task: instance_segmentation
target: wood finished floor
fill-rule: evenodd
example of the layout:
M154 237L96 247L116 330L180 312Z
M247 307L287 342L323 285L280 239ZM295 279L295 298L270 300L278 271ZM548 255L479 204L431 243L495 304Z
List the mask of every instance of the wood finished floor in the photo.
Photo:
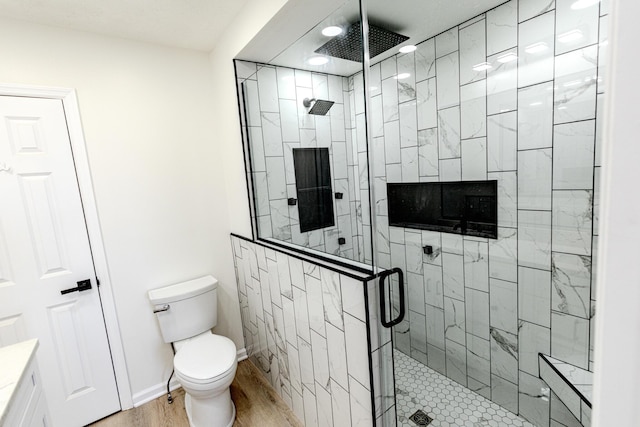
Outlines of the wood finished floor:
M259 371L248 359L239 363L236 376L231 386L231 396L237 411L234 427L253 427L257 426L274 427L304 427ZM190 427L184 407L184 392L181 388L171 393L174 398L173 404L168 404L166 395L139 407L112 415L91 425L93 427Z

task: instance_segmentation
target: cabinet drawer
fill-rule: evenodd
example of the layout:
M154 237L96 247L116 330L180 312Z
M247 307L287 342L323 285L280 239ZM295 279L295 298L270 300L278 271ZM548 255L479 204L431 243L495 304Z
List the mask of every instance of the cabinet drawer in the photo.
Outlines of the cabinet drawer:
M47 414L46 401L44 393L39 393L38 398L35 400L34 405L31 409L29 409L25 415L30 416L30 420L25 420L24 427L44 427L51 426Z
M33 414L33 410L36 406L42 392L39 373L37 370L35 363L31 362L27 368L23 378L16 392L14 403L7 416L4 426L9 427L29 425Z

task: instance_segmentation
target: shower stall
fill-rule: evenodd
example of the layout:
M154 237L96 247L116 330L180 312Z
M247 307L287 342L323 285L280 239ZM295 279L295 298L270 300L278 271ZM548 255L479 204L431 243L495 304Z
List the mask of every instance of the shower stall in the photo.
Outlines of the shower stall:
M606 83L608 0L469 0L454 8L447 1L329 1L325 16L306 17L309 28L298 26L286 43L267 49L259 34L238 56L235 65L255 240L368 276L363 289L368 321L366 336L370 350L371 406L373 424L388 426L586 426L590 425L598 233L601 121ZM332 392L321 385L317 396Z

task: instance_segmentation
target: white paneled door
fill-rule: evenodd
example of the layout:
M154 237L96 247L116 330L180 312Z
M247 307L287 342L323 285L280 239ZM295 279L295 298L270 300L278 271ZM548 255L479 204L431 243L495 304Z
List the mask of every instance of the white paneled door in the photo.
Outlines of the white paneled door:
M0 96L0 347L30 338L39 338L38 362L42 373L42 382L54 426L82 426L118 411L120 405L87 231L62 101L52 99ZM80 291L78 282L89 281L92 288ZM62 291L76 288L67 294Z

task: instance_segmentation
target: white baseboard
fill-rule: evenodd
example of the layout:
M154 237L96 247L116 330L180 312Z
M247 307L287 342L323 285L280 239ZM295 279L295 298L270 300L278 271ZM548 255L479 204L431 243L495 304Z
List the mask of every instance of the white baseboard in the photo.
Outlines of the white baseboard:
M240 362L248 358L248 354L247 353L246 348L242 348L237 351L237 358L238 362Z
M132 396L133 406L137 407L164 395L166 395L166 381L150 387L137 393ZM238 362L242 361L248 358L248 356L245 348L242 348L237 351L237 358ZM174 390L180 387L180 385L176 379L172 378L170 385L170 390Z
M164 395L166 396L167 390L167 384L165 380L163 382L150 387L141 391L132 395L133 407L137 407ZM172 391L180 387L181 387L177 380L173 377L170 383L170 390Z

